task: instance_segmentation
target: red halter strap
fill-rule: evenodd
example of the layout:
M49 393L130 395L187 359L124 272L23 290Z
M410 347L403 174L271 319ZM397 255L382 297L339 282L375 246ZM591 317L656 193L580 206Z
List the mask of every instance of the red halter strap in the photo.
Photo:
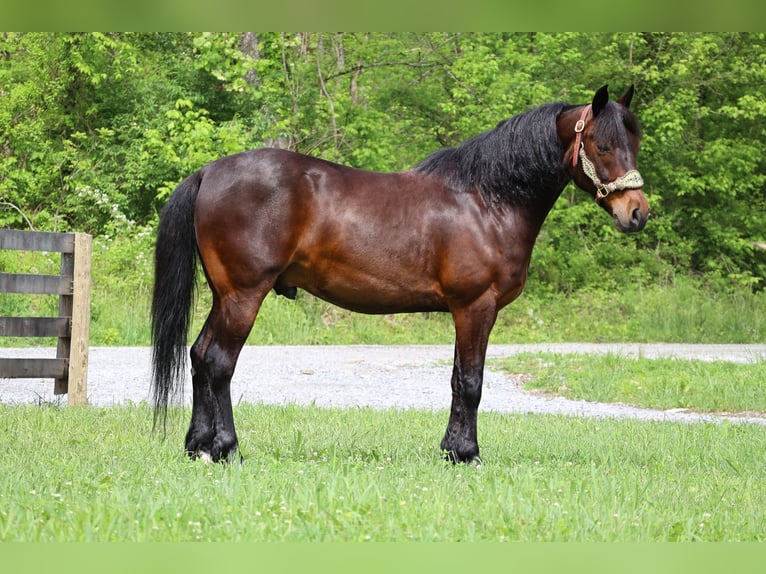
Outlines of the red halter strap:
M573 167L577 165L578 162L579 150L581 143L581 135L585 126L585 121L588 114L591 111L592 105L588 104L583 109L581 113L580 118L576 124L574 130L576 134L574 150L572 156L572 163Z

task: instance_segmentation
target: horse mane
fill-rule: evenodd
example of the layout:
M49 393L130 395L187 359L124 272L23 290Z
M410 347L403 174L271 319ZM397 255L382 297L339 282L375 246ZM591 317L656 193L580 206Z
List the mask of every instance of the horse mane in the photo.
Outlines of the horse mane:
M564 152L556 132L556 120L560 113L573 106L560 102L538 107L500 122L495 128L468 139L457 147L443 149L433 153L415 166L413 170L426 174L433 174L441 177L447 186L458 193L476 189L488 198L502 199L517 202L528 200L541 190L563 185L568 178L562 160Z

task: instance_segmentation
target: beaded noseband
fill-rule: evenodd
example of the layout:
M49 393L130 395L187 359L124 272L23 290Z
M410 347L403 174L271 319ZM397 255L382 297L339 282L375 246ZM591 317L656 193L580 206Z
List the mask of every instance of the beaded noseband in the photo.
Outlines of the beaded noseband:
M597 174L595 166L589 159L586 154L584 148L584 144L581 140L581 135L584 129L586 116L590 112L592 105L585 106L578 121L575 126L576 137L575 142L575 149L579 148L579 154L573 154L573 166L576 166L579 158L582 163L583 172L589 177L596 187L596 194L597 200L602 199L614 191L620 191L628 189L639 189L643 187L644 182L640 174L637 170L631 170L627 172L613 181L606 183L601 182Z

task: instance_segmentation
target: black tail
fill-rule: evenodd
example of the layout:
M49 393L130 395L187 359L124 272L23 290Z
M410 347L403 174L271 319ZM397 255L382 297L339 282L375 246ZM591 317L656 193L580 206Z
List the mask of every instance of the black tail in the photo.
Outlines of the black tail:
M194 208L201 180L200 172L196 172L179 184L161 213L155 251L155 278L152 303L152 397L155 409L154 419L155 427L160 417L164 428L169 399L182 391L183 374L186 364L186 351L187 335L191 319L191 307L196 288L198 251L194 226Z

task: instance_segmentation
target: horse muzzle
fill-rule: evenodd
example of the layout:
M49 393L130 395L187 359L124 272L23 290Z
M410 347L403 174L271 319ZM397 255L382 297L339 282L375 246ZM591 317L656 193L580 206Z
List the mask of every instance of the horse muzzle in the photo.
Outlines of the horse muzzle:
M642 189L628 189L619 193L613 194L602 200L613 217L616 228L623 233L630 233L642 231L645 226L650 215L648 203Z

